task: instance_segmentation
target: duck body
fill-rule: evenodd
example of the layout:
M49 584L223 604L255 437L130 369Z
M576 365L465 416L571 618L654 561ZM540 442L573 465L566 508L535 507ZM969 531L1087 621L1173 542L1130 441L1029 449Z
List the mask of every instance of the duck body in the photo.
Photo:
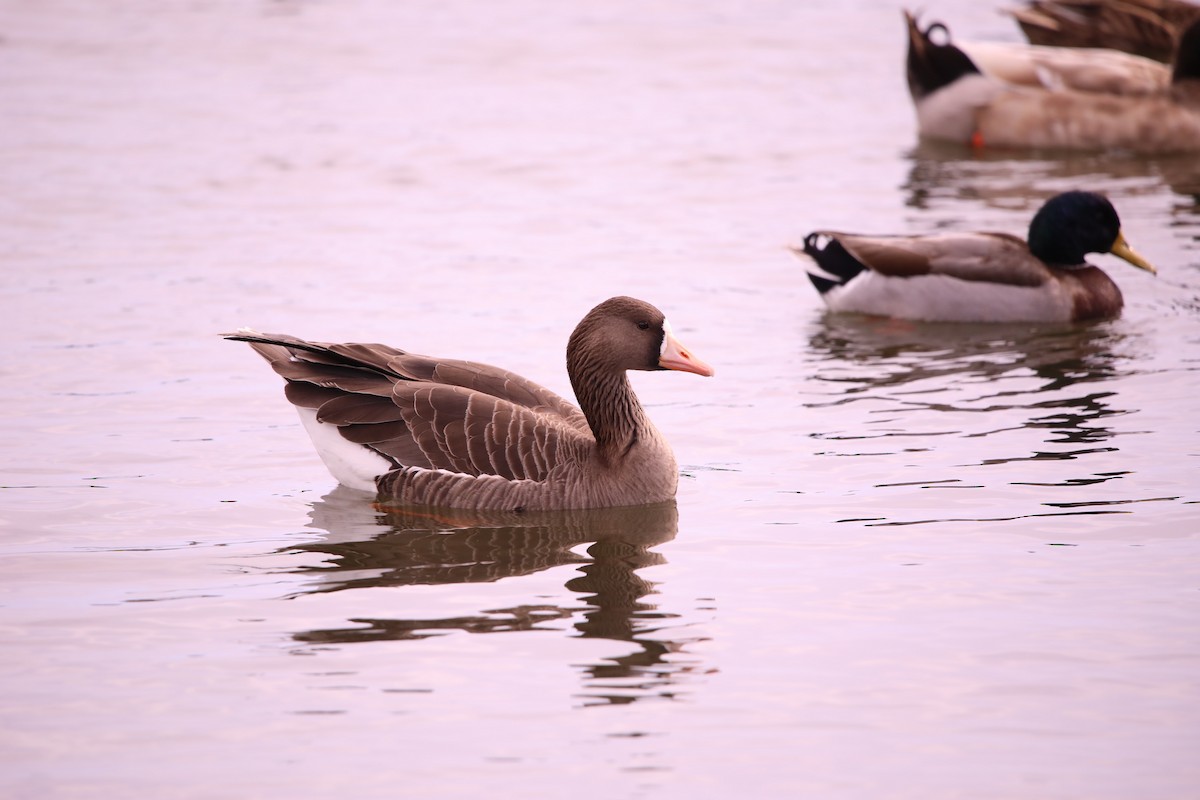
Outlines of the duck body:
M988 102L959 109L959 116L922 128L922 134L941 139L948 132L958 141L990 147L1094 151L1114 149L1152 155L1200 151L1200 109L1179 103L1173 94L1133 97L1065 90L1052 92L1032 88L1001 85L989 87ZM970 133L964 137L960 134L969 127Z
M1028 246L1018 238L1004 233L965 233L924 236L868 236L819 230L806 237L803 249L832 280L810 273L829 310L924 321L967 322L1078 321L1119 315L1124 302L1118 287L1102 270L1090 265L1056 271L1030 255Z
M1050 199L1033 219L1028 243L1011 234L984 232L943 233L923 236L864 235L825 230L810 233L798 251L811 258L816 267L808 276L830 310L924 321L957 322L1080 322L1116 317L1123 309L1123 294L1107 274L1084 259L1086 252L1112 252L1149 271L1154 268L1126 246L1115 211L1104 197L1086 192L1068 192Z
M345 486L375 493L398 504L493 510L543 510L641 505L673 499L679 472L670 445L650 421L629 385L626 369L671 369L711 376L712 369L686 351L675 338L660 311L641 301L621 297L602 302L579 323L568 345L568 370L581 407L514 373L478 362L432 358L377 344L323 344L281 335L241 331L226 338L248 342L286 380L285 391L329 470Z
M911 15L906 14L910 38L907 61L908 82L922 137L977 146L1094 151L1114 148L1144 154L1200 152L1200 66L1189 55L1200 43L1200 26L1181 41L1180 57L1166 86L1157 90L1137 79L1122 89L1095 70L1091 85L1078 76L1089 74L1087 69L1060 72L1056 80L1048 68L1031 68L1041 76L1041 85L1019 85L983 71L966 52L950 42L936 43L931 35L946 28L938 22L922 30ZM1106 83L1111 85L1109 91L1100 91ZM1142 83L1144 91L1133 88Z

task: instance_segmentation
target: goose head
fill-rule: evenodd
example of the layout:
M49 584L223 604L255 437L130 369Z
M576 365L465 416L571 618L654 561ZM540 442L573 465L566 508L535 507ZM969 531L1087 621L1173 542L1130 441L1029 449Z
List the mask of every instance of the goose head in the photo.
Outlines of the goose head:
M664 314L651 304L629 297L615 297L598 304L579 323L569 339L567 350L568 369L574 376L578 370L622 373L628 370L674 370L709 376L714 374L713 368L690 353L674 335Z

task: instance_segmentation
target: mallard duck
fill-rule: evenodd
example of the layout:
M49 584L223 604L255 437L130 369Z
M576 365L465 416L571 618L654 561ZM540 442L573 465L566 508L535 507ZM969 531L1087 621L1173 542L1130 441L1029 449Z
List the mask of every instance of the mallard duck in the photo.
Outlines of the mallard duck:
M869 236L830 231L811 232L796 251L812 258L817 268L808 275L830 310L926 321L965 322L1080 322L1118 316L1124 303L1119 288L1101 269L1086 262L1087 253L1110 253L1154 274L1155 268L1130 248L1122 234L1118 214L1106 197L1091 192L1069 191L1050 198L1031 219L1027 243L1008 233L948 233L920 236Z
M325 464L342 485L374 493L397 504L512 511L570 509L642 505L674 498L679 475L672 449L646 415L628 381L626 370L676 370L711 377L713 369L690 353L673 334L662 312L646 302L617 296L597 305L580 322L567 342L567 370L579 403L577 408L549 390L506 370L480 363L425 357L380 344L323 344L288 336L243 330L225 338L248 342L286 380L285 396L294 405Z
M1173 57L1176 43L1183 30L1200 18L1200 6L1184 0L1031 0L1026 7L1008 10L1032 44L1066 47L1103 48L1123 51L1168 63Z
M907 62L908 84L917 114L919 132L925 137L975 146L1085 150L1122 149L1145 154L1200 152L1200 23L1192 26L1183 37L1169 86L1164 91L1143 96L1121 96L1065 89L1057 90L1014 85L984 72L964 51L949 41L937 44L930 35L947 29L938 22L922 31L913 15L905 12L909 35Z

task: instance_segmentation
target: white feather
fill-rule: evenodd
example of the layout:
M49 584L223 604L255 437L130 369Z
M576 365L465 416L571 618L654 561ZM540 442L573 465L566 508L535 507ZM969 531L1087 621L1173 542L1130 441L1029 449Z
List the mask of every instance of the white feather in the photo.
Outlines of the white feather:
M830 310L921 320L964 322L1007 322L1037 320L1068 320L1072 305L1056 281L1051 281L1039 287L1024 287L978 281L968 281L945 275L924 275L902 278L885 276L865 270L844 286L835 287L823 295Z
M992 102L994 98L1005 90L1006 85L995 79L985 75L973 74L961 78L923 98L916 105L919 130L924 135L952 141L968 142L976 131L976 111Z
M1127 96L1144 95L1166 91L1170 84L1171 72L1169 67L1150 59L1110 49L1037 46L1014 43L958 41L957 46L964 51L983 73L1012 84L1041 87L1052 91L1073 90Z
M317 451L327 468L339 483L350 488L373 493L377 491L375 479L393 468L392 464L384 457L364 446L345 439L334 425L318 422L316 409L297 407L297 412Z

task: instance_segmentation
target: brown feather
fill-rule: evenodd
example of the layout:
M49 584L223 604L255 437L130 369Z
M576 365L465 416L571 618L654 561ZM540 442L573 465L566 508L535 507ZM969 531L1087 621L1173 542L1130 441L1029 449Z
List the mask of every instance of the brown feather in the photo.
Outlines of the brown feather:
M339 396L326 402L319 407L318 416L319 421L339 426L357 424L373 424L402 421L403 417L400 409L391 400L367 394L340 394Z
M1069 47L1091 47L1108 48L1141 55L1163 62L1169 62L1181 31L1200 17L1200 6L1181 0L1029 0L1027 7L1008 11L1017 21L1031 43Z
M339 426L339 432L349 441L361 444L380 444L408 438L407 425L401 420L391 422L364 424L356 423ZM411 463L407 460L402 463Z
M300 381L288 381L285 385L285 396L292 405L304 408L317 409L327 402L343 395L341 391L331 388L327 388Z
M893 277L906 277L925 274L942 274L966 280L1035 287L1041 285L1051 277L1049 269L1032 257L1027 244L1018 237L1005 233L950 233L922 236L863 236L825 231L821 233L837 240L856 258L876 272Z

